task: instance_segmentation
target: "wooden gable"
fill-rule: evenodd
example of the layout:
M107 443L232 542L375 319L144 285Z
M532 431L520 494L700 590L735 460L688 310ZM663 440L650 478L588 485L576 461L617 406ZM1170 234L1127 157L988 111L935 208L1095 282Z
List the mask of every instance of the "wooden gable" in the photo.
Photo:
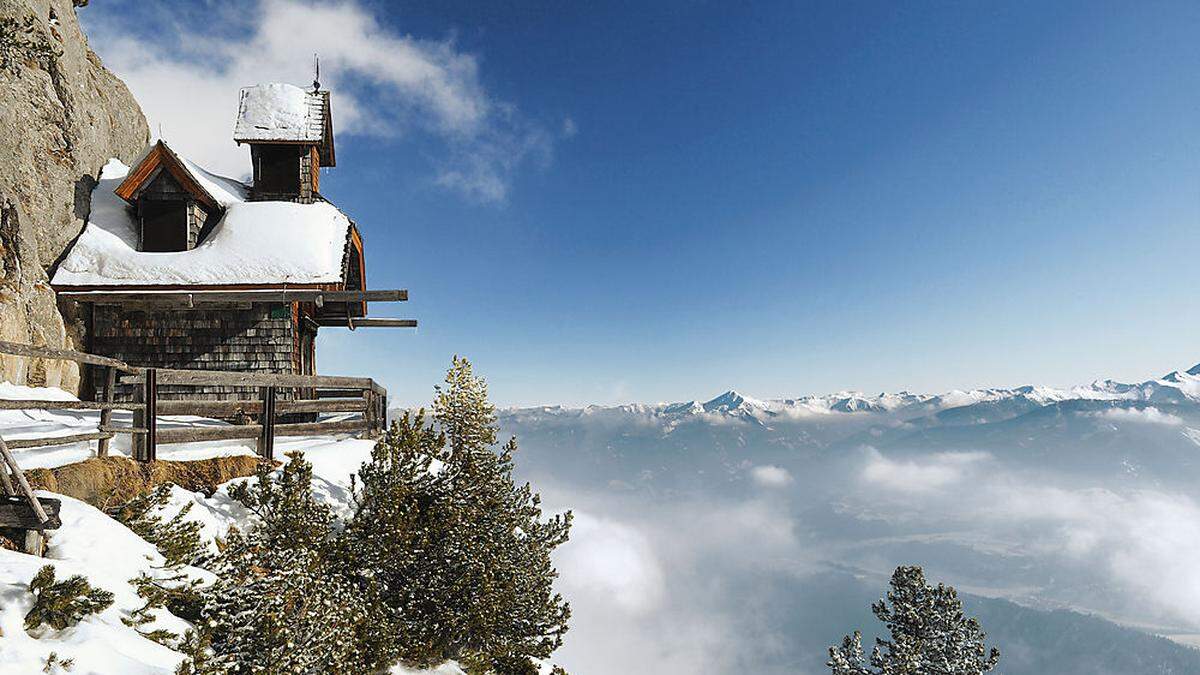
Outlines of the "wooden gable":
M141 161L128 174L124 181L116 188L115 193L128 203L135 205L139 196L164 172L168 173L177 185L210 212L214 213L221 210L220 205L206 189L199 184L180 159L161 139L151 149Z

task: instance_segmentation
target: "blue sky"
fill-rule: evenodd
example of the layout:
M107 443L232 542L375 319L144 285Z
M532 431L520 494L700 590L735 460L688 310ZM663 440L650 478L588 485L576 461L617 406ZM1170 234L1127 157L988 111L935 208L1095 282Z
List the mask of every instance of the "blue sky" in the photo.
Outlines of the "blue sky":
M147 3L136 26L128 23L133 0L108 0L79 10L94 47L129 84L170 143L228 173L244 154L229 141L236 87L250 79L308 82L307 54L319 50L338 128L338 166L322 175L322 192L355 218L366 238L369 284L410 289L412 301L372 312L421 319L420 330L322 331L319 369L380 377L401 404L424 402L454 353L472 358L501 404L604 403L702 398L732 387L763 398L842 390L927 390L1036 383L1067 385L1102 377L1142 379L1199 362L1200 136L1200 9L1196 3L714 3L324 3L320 8L288 0L266 0L254 10L215 1L187 7Z

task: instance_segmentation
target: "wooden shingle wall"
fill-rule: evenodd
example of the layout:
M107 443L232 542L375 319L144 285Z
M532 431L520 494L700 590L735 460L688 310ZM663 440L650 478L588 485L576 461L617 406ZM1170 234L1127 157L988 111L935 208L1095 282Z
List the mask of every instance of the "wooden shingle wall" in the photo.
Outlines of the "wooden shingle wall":
M294 351L296 339L292 305L253 304L199 309L120 305L96 305L92 317L91 352L119 359L132 365L146 367L208 369L248 372L295 373ZM259 392L248 388L207 386L201 387L183 387L161 386L158 393L161 399L201 398L220 399L256 398ZM291 393L280 391L281 398L289 398ZM119 396L127 396L129 391L118 391Z

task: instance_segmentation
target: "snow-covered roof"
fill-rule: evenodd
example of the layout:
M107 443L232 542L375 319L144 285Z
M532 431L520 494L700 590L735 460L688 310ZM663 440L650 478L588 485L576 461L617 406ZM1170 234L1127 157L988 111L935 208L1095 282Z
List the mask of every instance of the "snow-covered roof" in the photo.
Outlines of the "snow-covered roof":
M268 83L242 88L234 137L236 141L276 141L321 143L324 139L326 106L326 99L322 92L306 90L291 84L281 83Z
M132 204L138 193L154 175L154 169L177 167L181 173L179 177L183 183L191 183L202 193L195 196L211 208L224 208L232 203L245 201L249 194L249 188L240 182L212 174L189 160L176 154L162 140L153 140L126 171L126 179L114 190L118 195ZM154 160L144 166L150 160Z
M74 286L120 287L169 286L318 284L342 282L344 256L352 225L347 217L331 204L320 202L310 204L270 201L246 202L248 187L234 180L209 173L188 160L180 158L194 177L226 210L209 235L195 249L178 252L138 252L138 226L132 208L113 192L129 173L129 167L113 158L104 166L91 198L91 211L86 226L54 274L52 284L57 287Z

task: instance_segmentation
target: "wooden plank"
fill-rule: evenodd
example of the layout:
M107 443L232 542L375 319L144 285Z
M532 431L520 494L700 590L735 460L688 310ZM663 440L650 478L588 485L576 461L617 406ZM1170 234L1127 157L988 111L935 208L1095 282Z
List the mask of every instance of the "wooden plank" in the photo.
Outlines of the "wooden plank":
M169 444L219 440L258 439L262 433L262 424L199 427L182 429L163 429L158 431L158 443ZM321 435L358 432L368 430L368 423L364 420L348 420L346 421L285 424L276 424L274 432L274 437L289 436Z
M324 317L316 319L317 324L323 327L364 328L418 328L418 320L414 319L384 318L343 318Z
M126 372L138 372L136 369L121 361L105 357L69 350L49 348L10 342L0 341L0 353L39 358L66 360L101 366L110 366Z
M150 432L147 428L131 427L119 427L107 426L105 427L100 427L99 430L111 434L125 433L130 434L146 434Z
M39 503L27 480L5 442L3 438L0 438L0 453L16 481L20 491L28 500L40 523L47 523L48 515Z
M303 423L276 425L275 436L293 436L322 435L340 433L351 433L369 430L369 423L364 420L346 420L348 421Z
M324 303L401 302L408 300L408 292L404 289L389 289L338 291L314 289L219 290L171 291L139 290L113 290L77 291L61 289L58 295L80 302L105 303L144 302L191 306L207 303L250 302L278 303L299 302L317 302L318 298Z
M8 448L19 449L55 446L108 438L114 435L110 432L95 432L63 436L23 439L16 439L7 441Z
M186 428L162 429L158 431L157 436L158 444L168 444L222 440L257 439L262 433L261 425L255 424L248 424L244 425L213 426Z
M157 369L157 380L159 384L188 385L236 386L247 387L269 386L282 387L319 387L357 389L370 389L376 386L372 379L357 377L280 374L273 373L175 369ZM145 375L129 375L119 378L122 384L139 384L145 381Z
M38 508L46 516L45 521L41 519L30 503L24 497L0 497L0 527L6 527L39 531L47 529L56 529L62 526L60 515L61 500L52 498L37 497Z
M106 373L103 396L103 403L107 404L111 406L114 398L116 379L116 369L110 366L105 369ZM101 412L99 425L101 431L106 431L111 422L111 407L104 407ZM108 453L109 438L99 440L97 448L97 457L106 457Z
M262 412L262 402L258 400L243 400L231 400L159 401L157 408L160 415L233 416L240 412L246 414L258 414ZM344 397L328 399L305 399L286 401L276 399L276 409L277 413L302 412L360 412L364 410L363 398Z
M114 409L127 410L135 410L143 405L125 402L93 401L70 401L39 399L29 399L25 400L0 400L0 410L101 410L101 420L105 417L104 412L109 412Z

